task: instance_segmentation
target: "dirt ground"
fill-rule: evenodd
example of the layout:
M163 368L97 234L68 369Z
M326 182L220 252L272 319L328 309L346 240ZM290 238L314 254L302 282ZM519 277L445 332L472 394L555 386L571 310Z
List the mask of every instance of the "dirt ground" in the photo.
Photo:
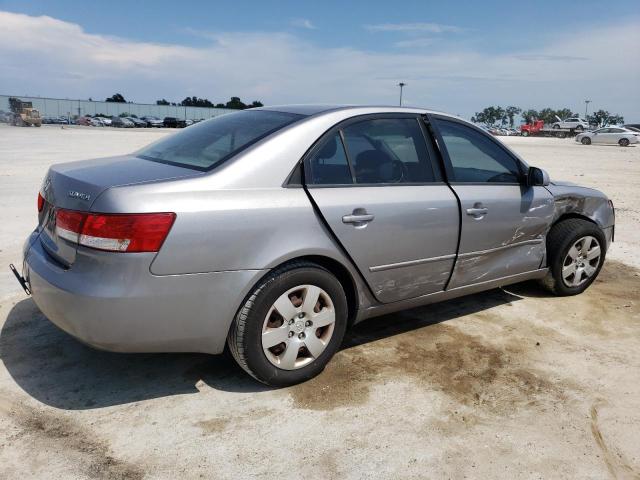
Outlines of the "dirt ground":
M321 376L301 386L271 390L248 378L229 358L194 354L121 355L97 351L80 344L47 321L6 270L0 276L0 478L280 478L284 479L371 478L640 478L640 258L636 256L640 242L640 147L581 146L568 139L504 138L528 163L547 169L553 177L603 189L617 207L616 239L600 277L584 295L567 298L551 298L534 284L522 284L363 322L348 334L344 347ZM48 165L57 162L129 152L167 133L163 130L27 129L0 127L0 248L0 264L19 263L21 243L35 224L36 193Z

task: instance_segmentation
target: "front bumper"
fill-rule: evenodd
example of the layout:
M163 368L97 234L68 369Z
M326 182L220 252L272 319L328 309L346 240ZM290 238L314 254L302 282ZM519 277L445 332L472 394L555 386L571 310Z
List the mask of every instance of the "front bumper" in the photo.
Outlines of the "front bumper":
M34 301L42 312L51 322L81 341L97 348L120 352L192 352L219 353L223 351L229 327L238 308L250 289L266 271L250 270L159 276L150 273L149 266L155 254L116 254L79 248L75 263L68 269L63 268L53 260L45 250L35 232L25 244L23 274L29 284Z

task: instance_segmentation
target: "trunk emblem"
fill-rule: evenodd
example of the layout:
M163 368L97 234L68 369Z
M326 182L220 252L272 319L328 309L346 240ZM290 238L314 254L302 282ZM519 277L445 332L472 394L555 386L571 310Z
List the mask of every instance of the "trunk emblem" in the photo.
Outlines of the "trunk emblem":
M82 200L88 201L91 197L90 195L85 193L71 190L69 191L68 192L68 196L72 198L76 198Z

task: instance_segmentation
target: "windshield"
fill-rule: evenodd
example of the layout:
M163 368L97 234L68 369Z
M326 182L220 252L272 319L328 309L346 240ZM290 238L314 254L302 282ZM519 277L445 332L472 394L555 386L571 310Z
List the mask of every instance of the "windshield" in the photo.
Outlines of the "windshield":
M247 147L268 135L304 117L303 115L263 110L248 110L229 114L225 114L189 127L176 134L172 135L141 150L136 155L141 158L201 170L210 170Z

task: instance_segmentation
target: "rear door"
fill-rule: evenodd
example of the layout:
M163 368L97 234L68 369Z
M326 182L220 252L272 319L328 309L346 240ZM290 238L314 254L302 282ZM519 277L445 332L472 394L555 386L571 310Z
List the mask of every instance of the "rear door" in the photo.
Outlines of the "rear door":
M525 166L497 140L465 122L435 115L430 117L436 131L436 137L444 158L450 185L459 197L461 205L461 231L459 252L454 271L448 289L496 279L535 270L541 267L545 253L545 236L554 214L553 196L543 187L527 187L524 182Z
M443 181L441 174L433 162L434 152L432 145L426 141L424 126L417 115L396 114L358 117L337 126L322 137L304 161L307 190L327 224L358 268L379 301L386 303L419 296L443 290L450 277L456 252L459 226L459 213L457 201L452 191Z

